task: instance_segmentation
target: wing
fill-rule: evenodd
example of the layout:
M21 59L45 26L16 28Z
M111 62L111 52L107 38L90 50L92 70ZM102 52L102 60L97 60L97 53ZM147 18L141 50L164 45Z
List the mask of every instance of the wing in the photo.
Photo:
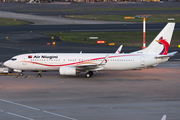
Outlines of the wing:
M105 57L104 58L100 63L91 62L91 61L85 63L79 64L78 63L75 67L78 69L76 70L84 71L88 70L91 71L95 71L102 70L105 68L101 67L106 64L108 59L109 55L105 55L107 56Z

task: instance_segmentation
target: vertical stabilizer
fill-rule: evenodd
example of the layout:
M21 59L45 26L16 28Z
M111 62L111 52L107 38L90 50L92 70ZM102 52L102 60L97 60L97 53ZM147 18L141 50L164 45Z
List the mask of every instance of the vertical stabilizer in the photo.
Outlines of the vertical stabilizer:
M169 48L171 40L175 25L175 23L171 23L173 22L169 23L168 23L155 38L146 49L134 52L132 53L138 53L140 52L146 54L150 54L163 55L167 55Z

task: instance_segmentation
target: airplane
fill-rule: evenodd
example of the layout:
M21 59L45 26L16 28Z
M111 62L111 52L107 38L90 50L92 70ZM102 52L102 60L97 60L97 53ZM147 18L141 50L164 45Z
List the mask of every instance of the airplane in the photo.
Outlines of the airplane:
M168 59L176 54L177 52L168 53L169 47L174 29L175 25L175 23L173 22L169 22L161 31L150 44L147 48L126 54L124 53L118 53L121 51L122 47L121 45L115 53L81 53L83 52L77 53L31 53L18 55L13 57L5 62L4 65L16 71L21 71L20 75L23 75L23 71L26 70L34 71L39 70L43 71L44 70L48 71L49 70L58 70L60 75L75 75L81 72L86 72L85 77L89 79L92 75L93 77L93 72L100 71L113 71L132 70L146 67L156 65L160 63L168 61Z

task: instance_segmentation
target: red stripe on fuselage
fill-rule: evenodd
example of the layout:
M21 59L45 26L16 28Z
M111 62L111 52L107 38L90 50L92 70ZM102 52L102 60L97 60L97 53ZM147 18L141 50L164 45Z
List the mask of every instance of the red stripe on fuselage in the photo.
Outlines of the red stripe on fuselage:
M105 57L99 57L101 58L96 58L88 60L77 62L65 64L59 65L52 65L35 62L29 61L20 61L23 62L31 63L44 66L57 67L66 66L80 64L85 64L83 63L87 64L89 62L93 62L91 61L96 60L105 59ZM132 56L141 56L139 55L119 55L117 56L110 56L109 58L121 57Z

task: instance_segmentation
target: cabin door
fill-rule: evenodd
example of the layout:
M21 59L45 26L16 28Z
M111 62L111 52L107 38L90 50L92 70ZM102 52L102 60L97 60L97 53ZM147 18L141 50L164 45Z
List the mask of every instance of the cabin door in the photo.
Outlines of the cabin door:
M145 66L145 57L143 56L141 56L140 61L141 66L145 67L143 66Z
M23 56L22 59L22 65L27 65L27 61L26 63L27 59L27 58Z

